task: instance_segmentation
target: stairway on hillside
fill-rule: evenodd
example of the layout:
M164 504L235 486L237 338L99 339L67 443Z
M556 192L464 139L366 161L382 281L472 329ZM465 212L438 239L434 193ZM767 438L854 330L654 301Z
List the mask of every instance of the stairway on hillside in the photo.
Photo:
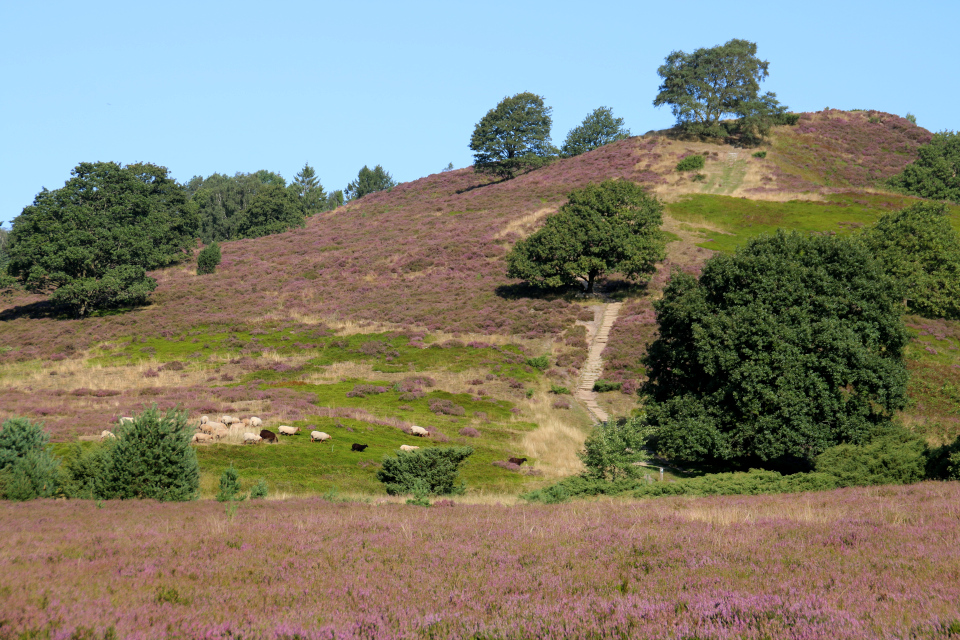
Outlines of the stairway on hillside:
M600 376L603 370L603 362L601 355L607 344L610 332L618 316L622 303L610 303L605 306L599 327L590 344L587 361L584 366L574 395L587 409L594 419L600 422L606 421L609 416L598 404L596 399L597 395L593 390L594 384Z

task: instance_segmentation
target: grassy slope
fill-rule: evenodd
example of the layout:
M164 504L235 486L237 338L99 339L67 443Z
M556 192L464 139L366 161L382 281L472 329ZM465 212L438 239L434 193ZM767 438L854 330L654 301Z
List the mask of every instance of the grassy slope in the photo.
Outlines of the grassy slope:
M336 435L336 445L311 445L304 436L266 447L213 446L201 448L205 494L213 493L218 473L232 462L248 482L263 474L282 492L376 491L376 459L411 439L396 426L417 421L445 434L424 446L460 439L478 448L464 475L473 488L512 492L536 479L490 465L492 461L530 452L547 475L574 470L576 447L587 423L583 412L551 409L550 383L571 384L584 357L582 328L573 323L593 317L571 294L543 294L504 278L506 251L561 205L570 189L608 178L626 178L649 184L669 200L670 256L647 288L613 286L608 292L626 302L605 353L607 379L636 382L644 375L639 360L657 329L651 303L675 267L696 273L713 250L730 251L746 239L784 227L820 233L849 233L912 199L877 191L880 181L900 170L930 133L890 114L826 112L804 115L798 127L777 129L762 160L730 147L673 141L662 137L632 138L501 184L475 175L468 169L429 176L311 219L306 228L266 238L223 243L224 261L214 276L196 277L186 265L155 273L160 283L151 307L79 321L51 317L39 296L20 295L0 300L0 416L18 414L45 419L60 442L107 427L112 419L153 403L186 408L191 413L262 415L273 426L281 423L320 428ZM960 407L958 364L952 357L956 324L939 322L930 334L925 320L911 319L921 337L910 353L912 404L904 416L936 441L956 431ZM454 398L470 411L456 422L428 411L427 398L401 403L398 392L348 399L353 384L379 381L387 387L416 372L438 377L432 396ZM680 157L694 152L707 154L706 180L699 184L671 170ZM617 414L631 410L632 398L612 391L604 402ZM527 357L549 354L555 366L544 375L523 364ZM357 455L342 444L354 440L371 444L369 451ZM456 434L465 425L480 429L481 438L462 438Z

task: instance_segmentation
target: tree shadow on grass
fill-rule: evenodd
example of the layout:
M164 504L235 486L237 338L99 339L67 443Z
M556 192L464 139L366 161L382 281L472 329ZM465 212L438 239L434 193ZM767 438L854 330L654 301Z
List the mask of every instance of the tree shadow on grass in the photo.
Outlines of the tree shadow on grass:
M505 177L500 179L473 185L465 188L456 190L455 193L457 194L461 194L485 187L500 184L507 181L512 180L512 177Z
M552 288L538 287L525 282L513 284L497 286L495 290L496 295L501 298L511 300L531 299L552 301L557 299L572 300L582 292L582 288L578 286L565 287L561 288Z
M35 302L16 306L0 311L0 322L7 322L22 319L34 320L39 319L68 320L80 319L67 308L48 300L43 300ZM97 310L86 316L90 318L96 318L117 315L123 315L141 310L148 305L140 306L127 306Z

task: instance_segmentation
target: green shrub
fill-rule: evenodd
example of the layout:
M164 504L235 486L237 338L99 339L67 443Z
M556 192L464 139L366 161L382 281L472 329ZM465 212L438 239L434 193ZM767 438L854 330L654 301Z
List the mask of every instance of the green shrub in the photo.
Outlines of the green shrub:
M594 384L593 391L600 393L618 390L620 390L622 386L622 382L612 382L601 379L598 379Z
M107 499L151 498L162 501L185 501L197 498L199 487L199 467L195 450L190 445L193 429L188 426L186 412L171 410L162 415L155 406L135 416L133 422L121 425L115 432L116 438L106 442L103 474L95 480L95 497Z
M571 394L570 390L567 387L555 384L551 384L550 394L551 393L558 395L567 395Z
M240 484L236 469L231 466L225 469L221 475L219 482L219 491L215 498L220 502L237 501L245 500L245 496L238 496L240 489Z
M927 477L931 479L954 480L960 480L960 436L954 442L934 449L928 452L928 458L926 472Z
M202 250L199 253L197 261L197 275L212 274L221 261L221 250L218 242L213 242Z
M268 487L266 482L262 477L254 486L251 490L250 495L250 500L259 499L263 499L267 497L268 493Z
M676 165L676 171L681 172L702 169L706 163L703 155L691 155L684 158Z
M96 498L96 480L103 475L105 466L107 449L103 446L98 445L86 451L78 444L74 444L69 455L64 459L64 467L63 492L69 498L92 499Z
M613 480L637 475L641 469L633 463L646 460L646 445L653 432L642 417L634 417L604 422L597 425L584 444L584 450L578 454L581 460L587 468L586 476L601 479Z
M775 116L773 120L773 124L778 125L782 125L793 126L797 125L800 118L800 114L794 113L782 113Z
M766 157L767 155L767 151L763 150L764 151L758 151L752 154L753 157L762 159Z
M541 371L545 371L549 366L549 358L546 355L533 358L529 358L526 360L526 364L532 367Z
M816 458L816 471L836 477L840 486L868 486L892 484L906 484L918 482L926 477L927 457L927 448L924 440L904 429L893 427L886 433L863 445L842 444L826 450Z
M960 204L960 133L947 131L934 134L930 143L918 147L918 159L905 167L903 171L888 181L891 186L905 193L936 200L948 200Z
M60 462L46 450L32 450L20 457L0 473L0 491L3 497L9 500L24 501L36 498L42 498L51 497L59 493L60 485Z
M705 180L706 179L706 175L701 173L696 173L691 179L695 182L701 182Z
M22 501L40 497L50 497L59 493L61 482L60 462L47 451L49 435L43 431L42 423L35 423L25 418L12 418L5 421L0 428L0 497L12 500Z
M395 457L385 456L377 473L377 479L384 484L388 493L392 495L409 494L419 491L434 495L446 495L465 491L462 485L454 485L460 464L473 453L472 447L436 447L409 452L399 452Z

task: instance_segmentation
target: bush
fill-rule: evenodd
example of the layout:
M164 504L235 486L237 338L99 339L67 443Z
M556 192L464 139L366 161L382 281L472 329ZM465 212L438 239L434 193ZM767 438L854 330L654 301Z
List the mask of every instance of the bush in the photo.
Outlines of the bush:
M0 428L0 497L12 500L22 501L40 497L50 497L58 493L61 483L60 462L50 454L47 448L50 436L42 429L42 423L34 423L25 418L12 418L5 421Z
M471 437L473 438L480 437L480 433L477 429L470 427L465 427L459 430L459 435L466 437Z
M526 360L526 364L540 371L545 371L549 366L549 361L548 356L544 355L539 357L529 358Z
M928 478L934 479L951 480L960 480L960 436L953 443L936 448L929 452L926 473Z
M752 154L753 157L762 159L766 157L767 155L767 151L763 150L765 151L758 151Z
M684 158L676 165L676 170L680 172L703 169L704 168L705 162L704 156L700 155L691 155Z
M891 484L909 484L923 480L926 474L927 460L927 448L924 440L904 429L892 427L889 432L874 438L870 443L861 446L842 444L828 449L816 458L816 472L827 474L837 478L838 486L869 486Z
M612 382L601 379L598 379L594 384L593 391L600 393L618 390L621 390L622 382Z
M78 444L74 444L70 453L65 459L64 464L63 492L69 498L92 499L96 498L96 482L103 474L106 461L107 448L101 445L97 445L86 451Z
M199 487L199 467L195 450L190 445L193 429L188 426L186 412L171 410L161 415L157 407L153 407L134 417L133 421L119 426L115 432L116 438L106 442L103 474L95 482L96 497L107 499L151 498L162 501L185 501L197 498Z
M214 274L216 267L221 263L221 253L219 243L215 241L200 251L197 261L197 275Z
M251 490L250 495L250 500L259 499L263 499L267 497L268 493L268 487L266 481L261 477Z
M578 454L587 469L585 476L601 479L614 480L621 478L635 476L640 469L633 463L645 460L647 442L654 432L642 419L636 418L623 418L598 424L584 443L584 450Z
M387 492L391 495L407 494L424 491L429 494L438 495L446 495L464 492L463 485L455 486L455 481L460 464L473 453L472 447L436 447L410 452L403 452L393 457L385 456L376 478L385 485Z
M237 471L231 466L222 472L219 482L219 491L215 498L220 502L237 501L242 501L245 497L243 496L237 497L240 490L240 484Z
M571 394L570 390L567 387L555 384L551 384L550 393L558 395L567 395Z
M462 416L466 414L466 410L462 406L458 405L447 399L437 399L429 401L429 407L431 411L437 414L441 414L453 416Z

